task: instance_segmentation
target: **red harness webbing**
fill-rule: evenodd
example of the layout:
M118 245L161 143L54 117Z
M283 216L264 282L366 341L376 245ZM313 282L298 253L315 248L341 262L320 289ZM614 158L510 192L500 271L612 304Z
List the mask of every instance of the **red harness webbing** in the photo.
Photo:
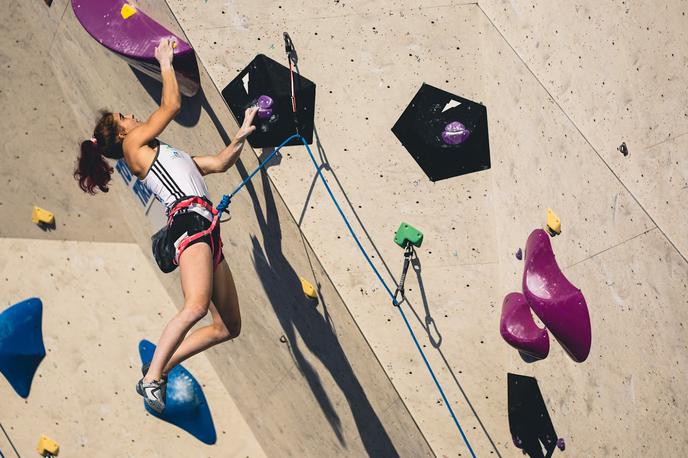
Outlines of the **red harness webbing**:
M169 227L175 214L181 210L188 208L195 204L201 206L210 212L213 216L210 227L203 231L185 237L176 248L174 263L177 266L179 258L186 247L192 242L200 238L212 233L219 220L219 215L216 209L210 203L198 196L194 196L178 203L170 210L167 225ZM213 236L210 237L211 247L211 251L214 252L214 265L219 264L220 260L222 244L221 243L221 237L219 238L220 246L215 250Z

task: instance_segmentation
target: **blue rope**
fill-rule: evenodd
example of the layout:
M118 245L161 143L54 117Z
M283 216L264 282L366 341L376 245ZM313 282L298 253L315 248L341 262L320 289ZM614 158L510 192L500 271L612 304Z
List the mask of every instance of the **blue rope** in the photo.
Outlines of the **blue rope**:
M232 197L269 161L275 156L278 151L290 141L295 138L299 138L305 147L316 170L328 193L344 221L350 233L370 266L392 299L393 303L399 311L408 329L413 341L434 381L450 414L460 433L462 438L468 449L472 457L477 458L443 390L415 335L401 306L396 300L394 295L381 275L372 262L364 248L355 234L347 218L343 212L337 200L333 194L306 140L300 134L294 134L284 141L229 195L224 195L221 202L217 207L219 212L224 211Z
M218 213L222 213L228 206L231 201L231 198L239 192L253 177L259 171L278 153L281 148L285 146L288 142L295 138L300 137L298 134L294 134L281 143L267 158L260 163L258 167L239 184L231 194L227 195L223 195L221 202L217 206Z

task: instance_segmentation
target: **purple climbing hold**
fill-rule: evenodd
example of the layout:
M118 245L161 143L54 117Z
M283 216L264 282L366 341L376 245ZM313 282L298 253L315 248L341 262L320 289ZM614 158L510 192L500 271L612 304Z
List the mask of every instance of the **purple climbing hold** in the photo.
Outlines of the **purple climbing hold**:
M258 99L256 103L258 110L257 116L262 119L266 119L271 117L273 113L273 99L266 95L261 95Z
M565 449L565 442L564 438L559 438L556 444L558 448L562 451L566 450Z
M462 143L470 136L470 132L461 122L455 121L446 125L444 130L441 135L443 140L446 144L453 145L457 145Z
M584 296L578 288L569 282L557 265L548 234L543 229L536 229L530 235L527 241L525 252L525 265L522 283L523 294L535 313L575 362L582 362L586 360L589 354L591 346L591 324L587 305Z
M515 256L518 260L522 260L523 256L522 255L522 250L520 247L515 254Z
M514 444L517 448L522 448L523 443L521 439L518 436L512 435L512 440Z
M195 53L190 45L125 0L71 0L72 5L76 18L90 35L99 43L122 57L132 66L154 78L161 80L160 68L155 56L155 49L162 38L170 38L175 41L174 56L174 67L181 93L189 97L196 94L200 86L200 78Z
M269 96L265 95L261 95L258 99L256 105L260 108L271 108L273 104L273 99Z
M549 349L549 340L547 330L538 327L531 314L529 305L526 300L523 294L514 292L507 295L504 300L502 310L500 322L500 332L505 341L510 345L536 360L544 359L548 355Z
M257 114L258 118L263 119L268 119L272 117L273 113L273 109L271 108L259 108Z

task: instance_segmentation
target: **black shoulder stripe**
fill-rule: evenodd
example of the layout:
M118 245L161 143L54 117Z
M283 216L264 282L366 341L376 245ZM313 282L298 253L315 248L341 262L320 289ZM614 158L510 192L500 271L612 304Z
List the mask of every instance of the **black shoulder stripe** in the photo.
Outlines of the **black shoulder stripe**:
M168 181L166 176L164 176L155 166L151 168L151 171L158 179L165 188L173 197L178 198L178 192Z
M174 180L169 173L162 164L161 164L159 160L157 163L157 167L160 172L166 176L169 181L171 186L182 196L184 195L183 191L182 190L179 186Z

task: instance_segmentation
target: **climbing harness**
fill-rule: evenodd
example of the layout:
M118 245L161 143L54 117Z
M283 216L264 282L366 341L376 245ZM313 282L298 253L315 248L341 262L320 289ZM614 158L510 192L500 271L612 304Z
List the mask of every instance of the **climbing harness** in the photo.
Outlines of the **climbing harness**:
M192 196L180 199L169 209L167 224L151 237L153 255L161 271L168 274L177 268L180 254L194 241L212 233L219 221L221 211L215 209L208 199L198 196ZM184 237L178 241L171 240L169 230L175 216L189 212L194 212L199 214L210 222L210 226L206 229ZM220 262L221 253L221 236L217 242L220 246L215 247L215 241L211 235L210 240L211 250L214 254L214 266Z
M194 197L184 200L176 204L172 209L168 217L168 226L170 225L174 216L183 212L194 211L194 207L200 208L205 210L211 212L211 216L200 212L202 216L209 220L211 224L206 230L196 233L186 237L175 246L175 251L174 264L178 265L179 256L192 242L213 232L219 220L219 216L221 212L213 208L209 201L200 197ZM215 253L214 258L214 266L220 262L221 249L215 249L213 237L210 237L212 253ZM219 242L221 245L221 238Z

